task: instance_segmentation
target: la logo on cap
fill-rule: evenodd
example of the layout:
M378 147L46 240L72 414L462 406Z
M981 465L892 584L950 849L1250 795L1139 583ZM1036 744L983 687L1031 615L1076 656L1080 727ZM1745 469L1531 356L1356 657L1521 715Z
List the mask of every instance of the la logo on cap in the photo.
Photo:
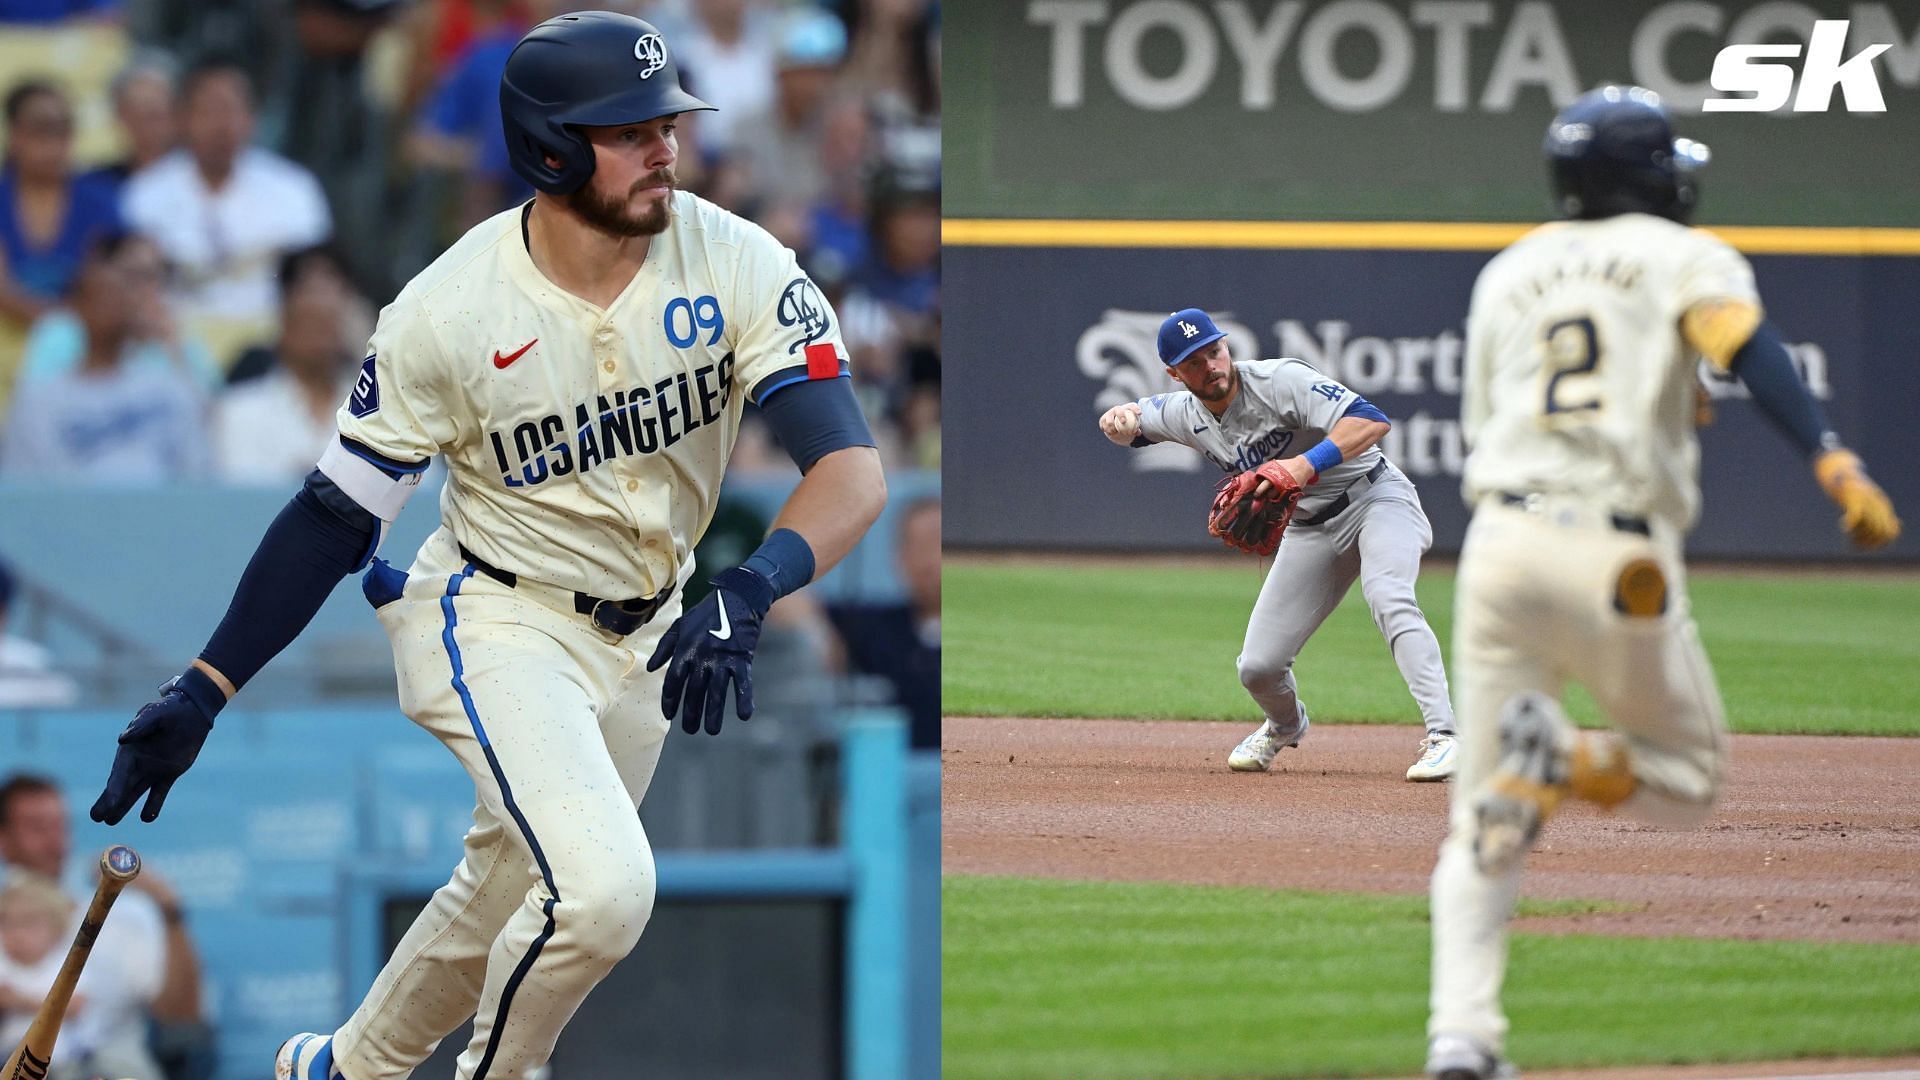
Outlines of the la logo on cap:
M666 54L663 40L658 33L648 33L638 39L634 48L634 58L643 61L646 65L640 74L640 78L646 79L664 67L666 60Z
M1186 338L1190 338L1196 336L1199 332L1197 327L1190 323L1183 320L1179 324Z

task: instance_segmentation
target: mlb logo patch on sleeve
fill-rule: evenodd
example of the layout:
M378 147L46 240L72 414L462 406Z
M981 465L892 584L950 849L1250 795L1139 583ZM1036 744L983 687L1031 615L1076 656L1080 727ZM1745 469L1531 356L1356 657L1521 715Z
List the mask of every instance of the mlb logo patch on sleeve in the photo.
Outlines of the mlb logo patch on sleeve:
M354 417L364 417L377 411L379 407L379 396L376 373L375 356L370 354L364 360L348 402L348 410Z

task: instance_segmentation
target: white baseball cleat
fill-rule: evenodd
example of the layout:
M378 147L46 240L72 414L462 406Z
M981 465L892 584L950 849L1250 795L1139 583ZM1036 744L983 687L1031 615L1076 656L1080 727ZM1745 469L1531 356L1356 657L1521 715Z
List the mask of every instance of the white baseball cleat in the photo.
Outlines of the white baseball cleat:
M301 1033L287 1039L281 1046L276 1055L274 1074L275 1080L339 1080L340 1074L333 1068L331 1042L331 1036L312 1033Z
M1416 782L1432 782L1449 780L1455 775L1457 760L1455 737L1452 733L1431 733L1422 740L1417 761L1407 769L1406 780Z
M1284 731L1276 730L1271 720L1267 720L1254 732L1241 741L1229 755L1227 764L1231 770L1244 772L1267 771L1280 749L1287 747L1297 747L1307 730L1309 723L1306 711L1302 706L1299 710L1299 727Z
M1475 859L1483 873L1498 875L1508 872L1533 845L1545 820L1555 811L1569 789L1569 753L1576 731L1553 698L1530 690L1509 700L1500 716L1502 755L1497 769L1475 802L1476 827Z
M1516 1080L1518 1074L1512 1065L1468 1035L1435 1035L1430 1042L1425 1071L1430 1080Z

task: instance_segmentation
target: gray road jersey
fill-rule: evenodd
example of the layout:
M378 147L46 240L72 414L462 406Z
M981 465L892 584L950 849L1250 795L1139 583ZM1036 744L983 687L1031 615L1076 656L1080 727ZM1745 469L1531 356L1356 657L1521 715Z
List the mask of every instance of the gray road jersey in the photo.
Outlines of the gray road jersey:
M1242 472L1269 460L1298 456L1319 442L1359 396L1298 358L1235 361L1241 388L1225 414L1216 419L1192 393L1182 390L1140 399L1142 436L1153 442L1177 442L1193 448L1225 472ZM1295 518L1309 518L1385 459L1377 445L1323 473L1301 501Z

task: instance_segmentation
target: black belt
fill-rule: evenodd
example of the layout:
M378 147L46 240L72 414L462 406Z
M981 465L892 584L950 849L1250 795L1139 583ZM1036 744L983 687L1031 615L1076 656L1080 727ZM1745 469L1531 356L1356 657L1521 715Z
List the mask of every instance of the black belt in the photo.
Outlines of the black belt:
M1294 521L1292 524L1298 526L1313 526L1323 524L1333 519L1349 507L1351 503L1350 485L1349 489L1344 491L1311 518ZM1362 479L1370 483L1376 482L1386 470L1388 463L1383 455Z
M644 626L670 600L675 588L670 584L653 597L614 601L600 598L578 591L573 593L575 612L588 616L595 626L621 636L630 634ZM476 555L461 543L458 547L460 555L476 569L509 588L517 588L518 574L494 566Z
M1650 522L1645 518L1615 513L1611 513L1608 519L1613 528L1651 538ZM1509 492L1500 492L1499 497L1502 503L1509 506L1528 507L1530 496L1524 494Z

